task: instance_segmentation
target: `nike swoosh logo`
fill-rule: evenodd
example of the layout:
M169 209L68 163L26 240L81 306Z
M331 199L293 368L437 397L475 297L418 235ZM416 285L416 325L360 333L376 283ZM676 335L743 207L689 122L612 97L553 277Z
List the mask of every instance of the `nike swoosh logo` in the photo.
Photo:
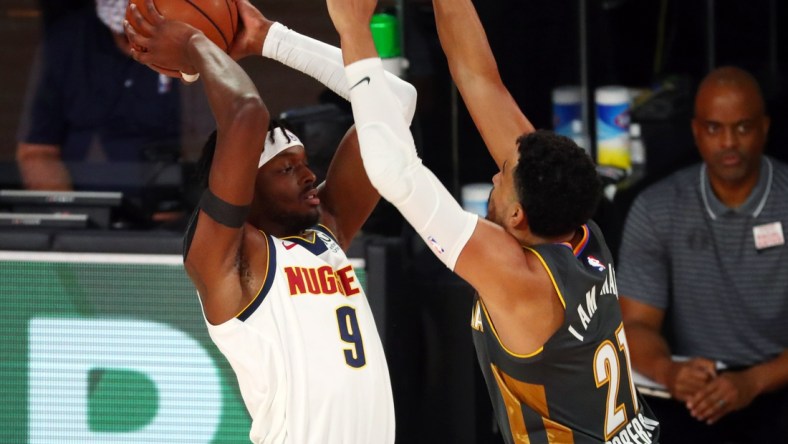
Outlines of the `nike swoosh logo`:
M369 76L366 76L363 78L355 84L350 88L351 90L363 83L365 82L368 83L371 81Z
M294 243L286 244L283 240L282 245L286 248L284 249L289 250L293 248L298 244L296 243Z

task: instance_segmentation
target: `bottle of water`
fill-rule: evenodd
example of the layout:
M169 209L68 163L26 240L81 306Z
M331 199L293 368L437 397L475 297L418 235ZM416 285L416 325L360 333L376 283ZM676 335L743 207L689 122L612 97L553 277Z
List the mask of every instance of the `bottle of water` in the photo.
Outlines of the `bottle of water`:
M377 13L372 16L370 26L374 43L379 55L382 60L384 69L397 76L403 78L408 66L408 60L403 57L400 42L400 30L399 19L395 15L387 13Z
M644 177L646 173L646 148L642 137L640 123L633 122L629 124L630 146L631 178L634 182Z

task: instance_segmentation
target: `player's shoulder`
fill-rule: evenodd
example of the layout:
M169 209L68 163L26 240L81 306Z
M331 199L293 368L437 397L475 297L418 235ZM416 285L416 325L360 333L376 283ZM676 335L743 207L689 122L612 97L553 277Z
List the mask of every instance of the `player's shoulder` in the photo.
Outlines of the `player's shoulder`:
M243 228L243 245L240 254L243 256L250 256L276 254L274 246L275 237L255 227L248 223L246 223Z
M526 270L528 274L522 273L522 278L528 281L529 285L537 285L541 287L547 286L551 287L554 279L554 273L561 268L557 264L564 261L566 256L574 257L572 248L567 244L547 244L547 243L524 248L523 253L527 266Z

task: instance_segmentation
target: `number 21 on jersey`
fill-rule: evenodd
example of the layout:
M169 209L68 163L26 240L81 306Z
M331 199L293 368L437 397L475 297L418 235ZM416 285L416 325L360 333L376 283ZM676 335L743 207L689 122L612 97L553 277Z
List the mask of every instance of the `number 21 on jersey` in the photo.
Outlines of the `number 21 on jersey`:
M623 403L619 404L617 402L622 369L626 374L632 396L632 401L635 412L639 411L637 397L632 376L629 348L622 323L617 329L615 337L617 346L609 340L604 341L597 349L594 358L594 372L597 389L607 385L607 397L605 419L605 436L607 441L622 427L628 422L626 411ZM624 355L623 370L620 355Z

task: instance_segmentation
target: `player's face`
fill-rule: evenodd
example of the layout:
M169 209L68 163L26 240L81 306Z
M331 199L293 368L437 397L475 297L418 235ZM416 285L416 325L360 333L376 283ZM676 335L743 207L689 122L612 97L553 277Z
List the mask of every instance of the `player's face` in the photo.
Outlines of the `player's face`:
M517 196L515 191L513 170L516 166L516 160L509 159L503 162L501 171L494 175L492 180L493 186L488 203L487 219L501 226L506 227L505 220L512 210L512 205L517 203Z
M696 103L695 116L692 123L694 137L701 156L707 165L709 175L714 179L735 184L757 176L761 157L765 145L770 119L764 114L763 103L755 89L747 86L711 85L700 90Z
M317 195L316 182L316 177L308 166L306 155L303 147L296 146L287 149L269 161L258 170L256 183L257 203L261 205L266 218L284 228L285 232L296 234L316 224L320 218L320 201Z

